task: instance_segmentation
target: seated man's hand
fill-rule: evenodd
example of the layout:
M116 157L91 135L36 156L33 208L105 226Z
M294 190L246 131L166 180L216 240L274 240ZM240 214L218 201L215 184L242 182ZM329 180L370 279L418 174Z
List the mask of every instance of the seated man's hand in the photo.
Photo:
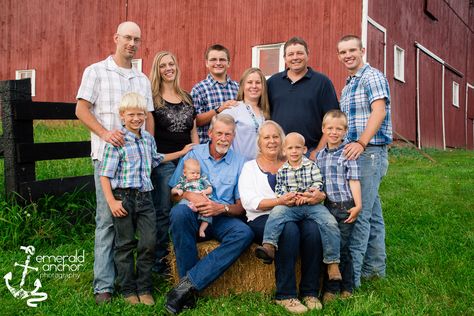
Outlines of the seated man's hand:
M215 216L219 215L224 212L223 207L222 205L211 200L207 199L207 201L196 203L194 203L194 204L198 211L200 215L208 217L211 216Z
M187 191L183 193L182 197L186 199L195 205L201 202L204 202L209 200L207 197L202 195L201 193Z

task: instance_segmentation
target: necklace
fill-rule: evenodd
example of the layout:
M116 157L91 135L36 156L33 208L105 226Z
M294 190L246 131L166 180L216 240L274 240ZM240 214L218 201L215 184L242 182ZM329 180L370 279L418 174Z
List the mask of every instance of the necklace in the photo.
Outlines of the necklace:
M255 114L252 110L250 106L248 104L244 103L248 112L251 117L255 127L255 132L258 133L258 130L260 126L263 122L264 119L262 114L260 117L260 119L257 118Z

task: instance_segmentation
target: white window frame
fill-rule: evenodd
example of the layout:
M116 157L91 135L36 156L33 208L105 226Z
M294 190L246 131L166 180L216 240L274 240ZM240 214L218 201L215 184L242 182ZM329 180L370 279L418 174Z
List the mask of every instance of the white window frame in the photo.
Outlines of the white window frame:
M260 51L263 50L275 49L278 48L279 50L279 61L278 72L284 71L285 67L285 63L283 55L284 51L284 42L281 43L261 45L259 45L252 47L252 67L256 67L259 68L260 64ZM267 80L271 76L265 76Z
M394 78L399 81L405 83L404 75L405 65L405 50L400 47L396 45L394 45Z
M132 67L135 67L138 71L142 72L142 59L132 59Z
M453 81L452 90L452 104L453 106L458 108L460 107L459 102L459 90L460 84L455 81Z
M26 75L26 77L26 78L30 78L31 84L31 95L33 98L36 94L36 88L35 90L36 83L35 85L36 77L36 70L34 69L27 69L23 70L16 70L15 73L15 79L18 80L20 79L25 79L25 77L23 78L22 77L22 75Z

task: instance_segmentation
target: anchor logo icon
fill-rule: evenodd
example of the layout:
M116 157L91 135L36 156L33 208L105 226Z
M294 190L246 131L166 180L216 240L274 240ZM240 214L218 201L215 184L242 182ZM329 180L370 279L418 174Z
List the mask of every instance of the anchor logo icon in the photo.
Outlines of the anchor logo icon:
M27 305L30 307L37 307L37 303L46 300L48 296L46 292L38 292L42 285L40 280L36 279L34 283L35 288L31 291L27 291L23 289L27 275L30 270L38 271L38 268L33 267L29 265L31 256L35 254L35 248L32 246L22 246L19 248L27 253L27 257L23 265L15 262L14 266L17 267L18 266L23 268L22 278L18 290L9 284L12 279L12 272L8 272L4 277L6 285L8 289L15 298L22 299L27 299Z

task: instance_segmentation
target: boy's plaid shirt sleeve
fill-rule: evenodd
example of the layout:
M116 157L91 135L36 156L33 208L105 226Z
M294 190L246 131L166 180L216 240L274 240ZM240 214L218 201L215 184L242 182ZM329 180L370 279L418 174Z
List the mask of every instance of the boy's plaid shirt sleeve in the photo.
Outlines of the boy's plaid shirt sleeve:
M316 163L313 163L311 166L311 172L310 170L311 175L312 183L310 186L310 187L317 188L321 190L322 190L323 184L321 172Z
M116 172L118 168L120 158L119 151L117 148L108 143L107 143L104 151L103 158L101 162L99 170L99 174L100 176L104 176L110 178L114 178Z

